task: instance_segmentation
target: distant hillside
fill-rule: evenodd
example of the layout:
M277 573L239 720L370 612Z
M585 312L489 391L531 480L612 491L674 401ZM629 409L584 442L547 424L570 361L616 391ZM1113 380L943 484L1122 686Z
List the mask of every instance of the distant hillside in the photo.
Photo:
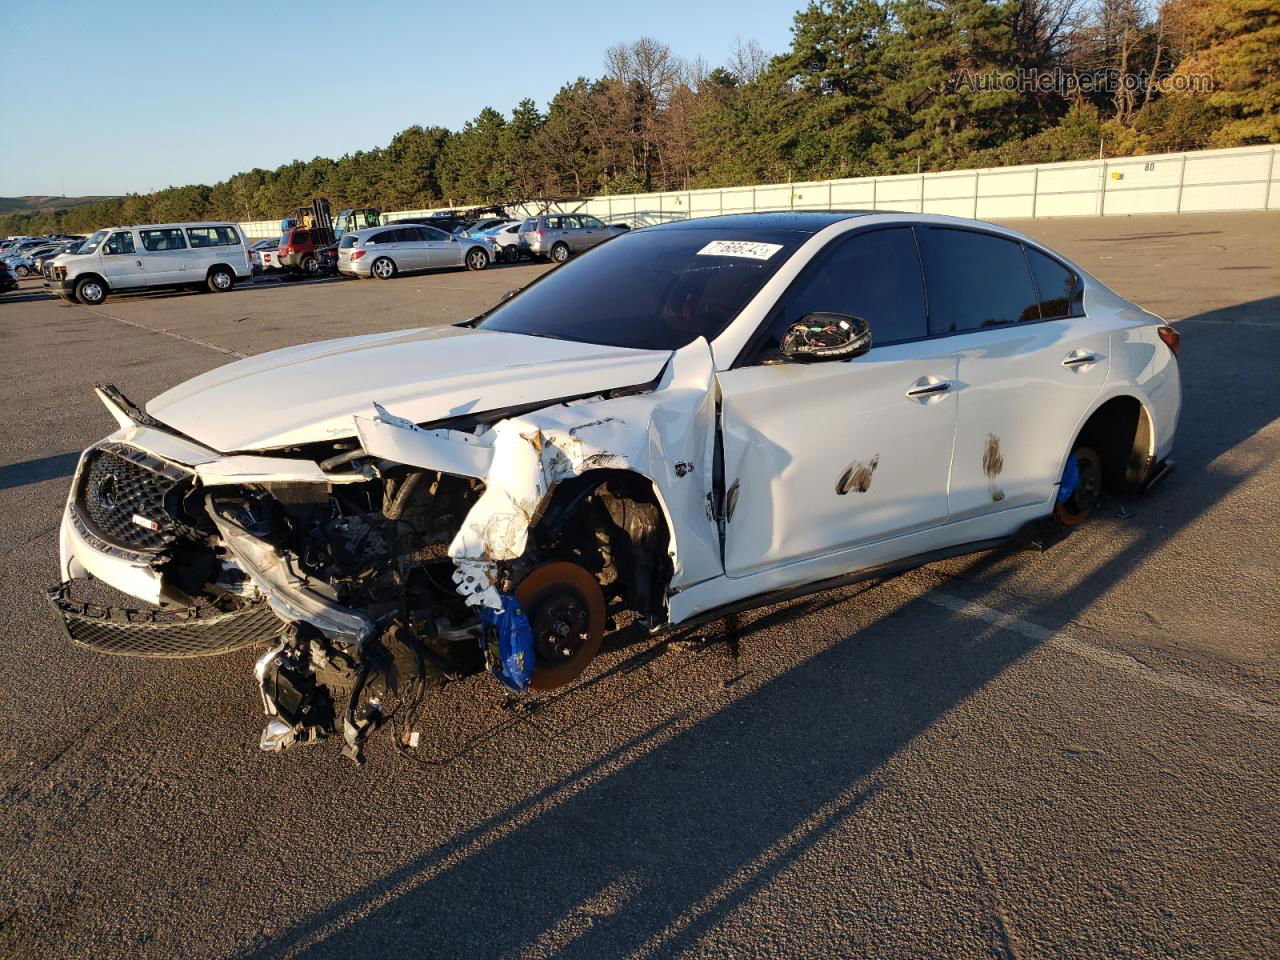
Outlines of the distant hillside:
M22 197L0 197L0 215L16 213L50 213L108 199L116 199L111 196L60 197L52 196L24 196Z

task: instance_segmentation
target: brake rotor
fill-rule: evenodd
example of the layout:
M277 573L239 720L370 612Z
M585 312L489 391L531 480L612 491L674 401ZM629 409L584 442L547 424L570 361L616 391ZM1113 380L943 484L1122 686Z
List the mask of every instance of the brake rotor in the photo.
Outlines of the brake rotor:
M570 562L551 562L535 567L518 585L514 593L528 619L534 638L535 666L529 689L548 690L563 686L579 676L595 657L602 643L606 620L606 606L602 591L594 576L581 566Z
M1079 447L1070 454L1075 459L1078 475L1076 486L1071 495L1065 502L1056 503L1054 510L1056 518L1065 526L1075 526L1080 524L1089 516L1100 498L1102 486L1102 468L1100 459L1095 451L1088 447Z

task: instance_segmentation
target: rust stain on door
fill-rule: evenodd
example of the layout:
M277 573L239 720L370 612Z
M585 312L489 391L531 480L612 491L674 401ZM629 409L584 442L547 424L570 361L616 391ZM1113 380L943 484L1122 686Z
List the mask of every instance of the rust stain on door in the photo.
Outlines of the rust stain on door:
M877 453L869 462L853 461L837 482L836 491L838 495L845 495L851 492L864 493L869 490L875 471L878 467L879 457Z
M1004 463L1001 451L999 438L993 434L988 434L983 457L983 470L988 480L989 491L993 501L998 502L1004 499L1004 494L997 482L997 478L1003 469Z

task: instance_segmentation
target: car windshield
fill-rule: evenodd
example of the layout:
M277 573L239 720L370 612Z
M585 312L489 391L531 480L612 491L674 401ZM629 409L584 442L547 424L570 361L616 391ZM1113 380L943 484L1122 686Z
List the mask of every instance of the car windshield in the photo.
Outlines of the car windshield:
M93 253L101 242L108 236L109 231L105 230L99 230L86 239L80 248L79 253L84 254Z
M710 340L718 336L795 250L809 237L807 233L785 230L727 228L712 225L638 231L618 237L549 272L512 299L494 309L477 326L482 329L631 348L675 350L702 336Z

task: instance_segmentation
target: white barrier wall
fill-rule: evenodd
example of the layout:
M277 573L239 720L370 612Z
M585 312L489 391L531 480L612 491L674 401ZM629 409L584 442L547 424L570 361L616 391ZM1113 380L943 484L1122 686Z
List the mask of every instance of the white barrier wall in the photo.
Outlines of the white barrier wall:
M609 222L624 222L636 227L672 220L740 212L848 209L938 213L988 220L1004 219L1280 209L1280 146L1269 145L1135 157L921 174L599 197L565 205L565 210L589 213ZM249 238L278 236L278 220L240 224ZM439 209L384 212L384 222L411 216L428 216ZM507 207L516 216L534 214L534 208Z

